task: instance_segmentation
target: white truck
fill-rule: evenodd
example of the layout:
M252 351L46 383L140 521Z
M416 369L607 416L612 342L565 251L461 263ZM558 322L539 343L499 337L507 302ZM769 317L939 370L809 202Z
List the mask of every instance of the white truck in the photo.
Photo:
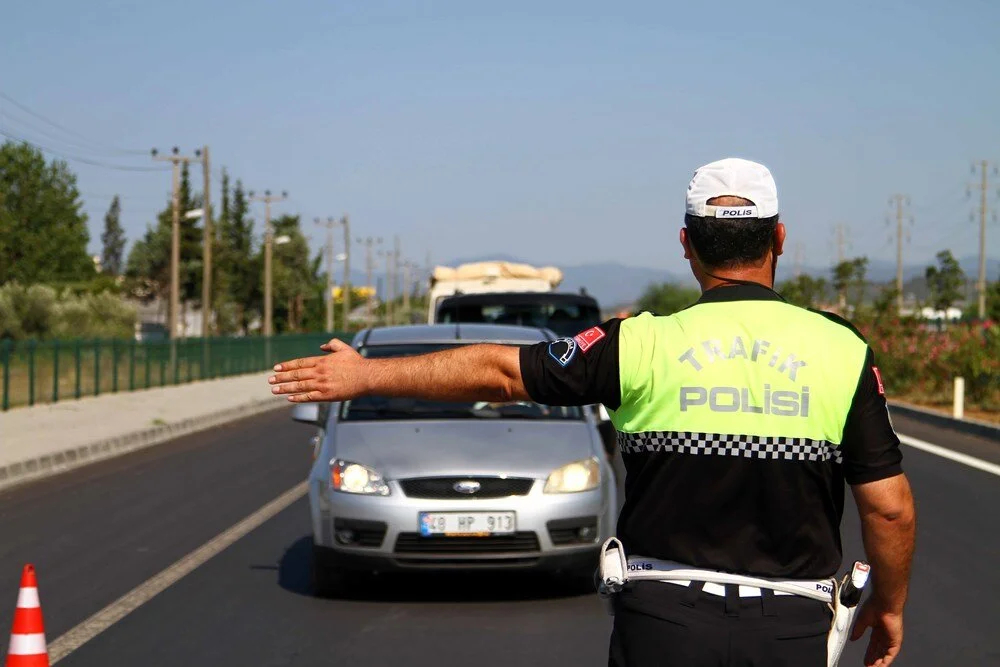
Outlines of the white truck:
M555 267L535 267L525 264L500 261L488 261L460 265L456 267L439 266L435 268L430 280L429 292L428 323L435 323L437 309L442 299L457 294L552 292L563 280L563 273Z

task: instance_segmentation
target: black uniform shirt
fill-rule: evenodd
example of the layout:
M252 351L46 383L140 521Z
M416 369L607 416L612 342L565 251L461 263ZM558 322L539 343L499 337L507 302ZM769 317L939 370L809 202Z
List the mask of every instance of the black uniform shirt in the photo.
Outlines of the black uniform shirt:
M780 466L779 462L734 456L711 456L676 452L622 451L626 470L625 501L617 532L629 553L672 560L696 566L762 576L800 578L822 578L834 575L842 559L839 530L844 504L844 483L863 484L902 473L899 441L890 423L883 387L870 346L844 428L840 461L806 461L792 467ZM551 405L582 405L600 403L615 411L623 403L619 369L619 319L613 319L571 338L521 348L520 365L524 384L532 400ZM781 300L779 295L763 286L720 286L705 293L698 303L744 300ZM819 313L829 319L858 333L847 321L828 313Z

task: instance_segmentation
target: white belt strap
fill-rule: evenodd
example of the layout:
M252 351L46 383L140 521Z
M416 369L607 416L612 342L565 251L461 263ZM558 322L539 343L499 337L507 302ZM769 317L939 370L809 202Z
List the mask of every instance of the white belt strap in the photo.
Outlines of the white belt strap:
M628 581L643 580L677 583L694 581L771 590L776 592L800 596L827 603L834 614L828 639L827 667L836 667L846 644L870 570L867 563L855 562L851 572L840 581L834 578L818 580L781 580L746 576L692 567L669 561L638 557L626 557L622 544L615 538L609 538L602 547L598 577L598 594L605 599L609 615L614 613L610 597L621 590Z
M835 579L809 580L783 580L749 576L692 567L670 561L640 557L627 558L628 569L627 580L681 581L700 581L708 583L725 584L770 590L787 594L805 597L830 604L833 596Z

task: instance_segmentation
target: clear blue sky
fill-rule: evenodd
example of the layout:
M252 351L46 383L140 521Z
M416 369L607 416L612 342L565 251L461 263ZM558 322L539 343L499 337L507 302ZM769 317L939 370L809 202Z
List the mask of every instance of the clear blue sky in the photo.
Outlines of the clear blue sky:
M961 255L977 253L977 227L968 217L978 204L965 195L972 158L1000 159L1000 38L1000 3L987 0L804 2L468 2L192 1L7 2L0 14L0 91L93 141L136 150L210 145L214 162L255 189L289 190L290 200L275 210L301 213L317 247L323 235L310 220L349 211L358 234L401 235L406 255L421 261L429 250L436 260L498 252L556 265L606 260L685 271L676 240L686 184L695 166L731 154L766 162L775 174L790 235L787 262L800 241L808 264L825 266L833 255L833 224L849 224L854 254L894 259L885 221L890 193L910 193L914 222L906 261L923 261L945 246ZM120 172L75 163L96 249L104 212L114 192L123 195L125 230L135 239L167 200L169 173ZM149 156L118 154L69 144L37 131L46 127L0 99L0 127L105 163L150 166ZM990 247L1000 250L1000 225L990 225Z

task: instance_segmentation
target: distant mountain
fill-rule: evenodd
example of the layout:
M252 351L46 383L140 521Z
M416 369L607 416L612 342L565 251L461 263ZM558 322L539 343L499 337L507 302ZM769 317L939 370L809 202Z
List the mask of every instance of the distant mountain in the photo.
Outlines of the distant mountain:
M891 261L878 259L870 259L868 265L866 276L869 282L882 283L894 281L896 277L896 263ZM923 279L927 266L932 265L932 260L921 264L915 263L904 263L903 270L904 283L913 279ZM966 256L959 259L959 263L968 278L974 281L978 275L978 256ZM988 257L986 263L987 280L997 280L1000 273L1000 259ZM832 272L832 266L823 268L812 266L802 266L802 272L814 276L830 279ZM779 261L778 281L790 278L793 272L793 266L786 255L783 261Z
M604 310L631 303L636 300L648 284L672 281L677 281L694 284L690 276L679 277L668 271L645 267L628 266L618 262L602 262L573 265L562 265L552 262L564 273L564 280L558 289L562 291L575 292L585 288L587 293L596 298ZM445 262L449 267L465 263L488 261L503 261L530 264L540 266L538 262L527 262L520 258L502 254L495 255L461 258Z
M577 291L582 288L599 301L603 309L608 310L629 304L638 298L650 283L673 282L695 286L694 278L686 273L681 275L656 268L628 266L619 262L598 262L574 265L563 265L552 263L564 272L564 282L559 286L559 291ZM912 264L904 266L905 293L922 300L927 295L924 273L927 264ZM874 259L869 261L867 276L869 283L888 283L894 281L896 270L895 263L887 260ZM503 261L541 265L537 262L529 262L511 255L498 254L494 255L460 258L443 263L448 266L456 266L460 264L485 261ZM970 281L974 282L978 273L978 257L970 256L958 260ZM787 257L779 265L777 279L779 283L792 277L793 268ZM987 259L987 280L997 280L1000 273L1000 259ZM830 280L831 267L806 267L801 270L805 273ZM879 290L873 288L872 295L877 294Z

